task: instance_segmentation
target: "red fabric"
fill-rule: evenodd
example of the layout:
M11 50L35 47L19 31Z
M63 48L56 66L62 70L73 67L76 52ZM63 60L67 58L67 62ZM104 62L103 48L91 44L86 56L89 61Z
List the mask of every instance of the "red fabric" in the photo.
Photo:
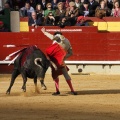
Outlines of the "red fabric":
M70 69L65 65L64 60L64 58L66 54L66 52L59 44L55 43L56 44L52 44L49 48L46 49L46 53L48 57L49 57L51 61L55 63L57 67L57 70L55 70L53 66L51 66L52 70L52 75L53 79L55 79L60 75L62 75L62 70L60 70L64 67L66 67L67 71L68 70Z
M48 49L47 47L46 52L47 56L51 59L50 60L54 62L58 68L61 67L61 66L63 63L64 58L66 54L66 52L59 44L55 43L56 44L52 44Z

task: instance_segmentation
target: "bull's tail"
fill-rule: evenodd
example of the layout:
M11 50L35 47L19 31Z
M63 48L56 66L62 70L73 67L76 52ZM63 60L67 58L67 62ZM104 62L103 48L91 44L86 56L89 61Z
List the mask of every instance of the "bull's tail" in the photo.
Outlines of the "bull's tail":
M35 64L36 65L40 67L41 69L41 65L40 64L42 60L42 58L35 58L34 62Z

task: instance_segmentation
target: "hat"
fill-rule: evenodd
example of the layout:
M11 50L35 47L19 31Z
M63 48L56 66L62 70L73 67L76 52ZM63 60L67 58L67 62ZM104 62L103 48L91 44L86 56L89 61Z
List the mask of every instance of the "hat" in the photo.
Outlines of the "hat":
M77 18L77 22L82 21L80 20L84 19L84 16L80 16Z
M76 5L75 4L74 2L69 2L69 6L71 7Z
M61 4L63 4L63 2L59 2L57 5L57 6Z
M83 4L89 4L89 1L88 0L84 0Z
M4 24L3 21L0 21L0 25L3 25Z
M50 6L48 5L52 6L52 4L51 3L47 3L46 7Z

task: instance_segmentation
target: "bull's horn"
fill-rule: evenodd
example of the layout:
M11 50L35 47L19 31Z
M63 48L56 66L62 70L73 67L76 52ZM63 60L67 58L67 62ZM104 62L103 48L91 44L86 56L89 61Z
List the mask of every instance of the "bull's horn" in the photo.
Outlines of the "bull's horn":
M41 67L42 66L37 63L39 60L41 63L42 59L43 58L35 58L34 62L37 66Z

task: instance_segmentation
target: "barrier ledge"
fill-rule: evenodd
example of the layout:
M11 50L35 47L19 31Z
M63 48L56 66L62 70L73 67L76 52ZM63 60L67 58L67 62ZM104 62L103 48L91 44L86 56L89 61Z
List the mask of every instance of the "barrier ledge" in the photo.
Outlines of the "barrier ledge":
M66 61L64 62L68 65L81 65L79 64L84 65L120 65L120 61ZM11 61L0 61L0 64L7 64L11 63ZM13 64L13 63L12 62L12 64Z

